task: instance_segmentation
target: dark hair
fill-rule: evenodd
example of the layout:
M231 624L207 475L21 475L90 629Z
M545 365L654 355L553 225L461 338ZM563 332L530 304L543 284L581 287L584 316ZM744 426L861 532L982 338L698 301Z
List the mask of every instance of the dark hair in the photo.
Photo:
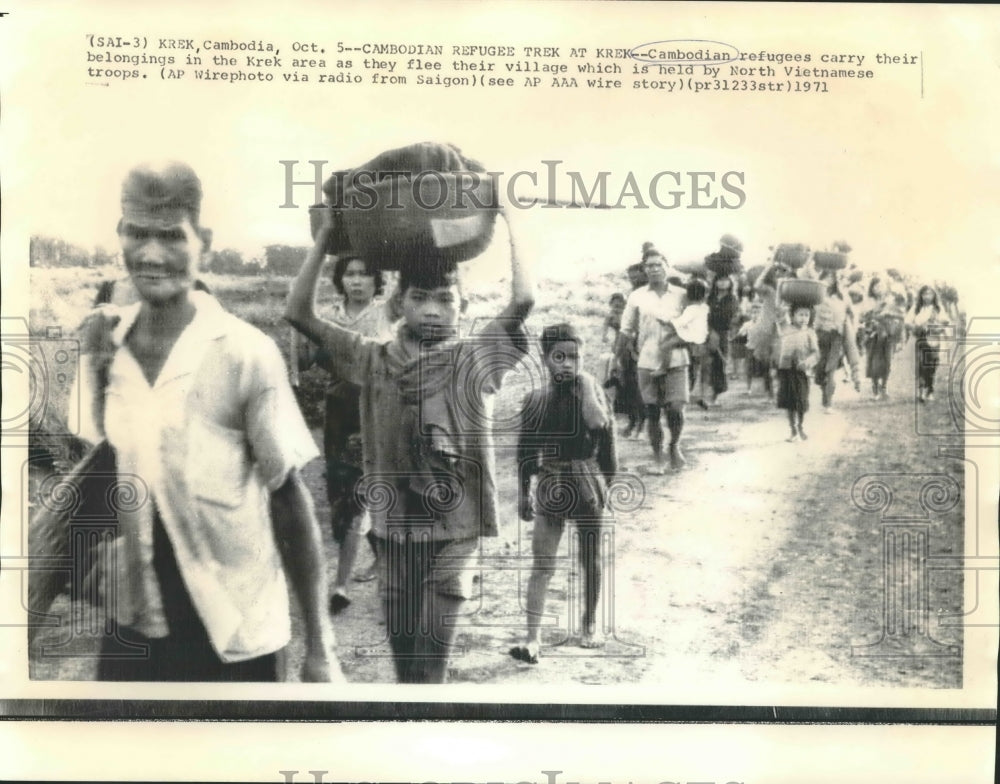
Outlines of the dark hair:
M788 268L779 262L774 262L758 279L754 284L754 288L758 289L762 287L777 288L779 278L787 276L789 272Z
M651 258L656 257L660 258L666 266L666 257L660 251L655 248L651 248L644 251L642 257L642 263L644 264Z
M375 268L371 262L358 256L346 254L337 256L333 267L332 280L334 287L340 295L347 297L343 284L343 278L351 261L361 261L364 265L364 275L373 277L375 286L374 294L377 296L383 293L385 283L383 273Z
M543 355L548 357L556 343L566 341L571 341L579 344L582 342L578 332L574 326L568 323L561 323L544 327L539 340Z
M882 283L882 279L876 276L870 280L868 288L868 297L874 299L875 295L874 293L874 289L877 284Z
M720 294L719 283L724 280L728 280L730 283L730 288L726 293L737 297L740 290L739 284L733 281L733 279L729 276L721 275L715 277L712 282L709 293L709 297L716 300Z
M844 295L841 289L839 276L834 271L825 271L818 276L820 281L826 284L827 296L836 296L842 300L844 299Z
M789 316L793 317L796 312L800 310L805 310L809 312L809 324L811 327L815 314L815 310L813 306L802 303L792 304L789 307Z
M920 312L924 306L923 299L923 294L925 290L931 291L934 297L930 307L934 308L936 312L940 312L941 308L937 291L933 286L927 285L923 285L917 292L914 309L915 314Z
M633 287L636 288L643 286L648 285L648 279L646 275L641 262L630 265L627 269L626 272L630 279L630 282L634 280Z
M703 302L706 298L708 289L704 281L698 278L694 278L685 285L685 290L687 298L690 303L698 303Z
M422 259L415 263L409 264L400 270L398 285L400 294L404 294L410 288L416 288L428 290L458 285L457 267L455 263L440 260Z
M627 301L624 295L618 292L612 294L609 300L609 305L613 305L617 303L621 303L623 304Z

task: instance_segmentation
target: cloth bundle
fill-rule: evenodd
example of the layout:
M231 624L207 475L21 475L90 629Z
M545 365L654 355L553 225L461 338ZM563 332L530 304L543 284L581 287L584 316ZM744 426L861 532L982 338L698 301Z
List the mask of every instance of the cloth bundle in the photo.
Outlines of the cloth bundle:
M355 252L384 269L402 269L408 266L467 261L482 252L492 239L497 203L492 182L480 163L464 156L454 145L425 142L387 151L355 169L336 171L323 185L324 203L313 208L314 213L325 207L335 210L336 228L326 251L333 253ZM320 220L320 216L312 218L314 232Z

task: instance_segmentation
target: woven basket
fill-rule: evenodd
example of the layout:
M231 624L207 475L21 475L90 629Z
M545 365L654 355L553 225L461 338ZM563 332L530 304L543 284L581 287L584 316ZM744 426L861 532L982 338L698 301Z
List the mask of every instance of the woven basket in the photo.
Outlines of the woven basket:
M808 261L809 255L809 247L803 244L791 244L787 243L779 245L775 251L774 256L775 261L793 269L801 268Z
M781 299L793 306L802 306L813 307L817 305L823 300L825 292L825 284L820 281L808 279L784 278L779 283L778 293Z
M820 269L831 270L839 270L844 269L847 265L847 257L845 253L837 252L816 251L813 255L815 266Z

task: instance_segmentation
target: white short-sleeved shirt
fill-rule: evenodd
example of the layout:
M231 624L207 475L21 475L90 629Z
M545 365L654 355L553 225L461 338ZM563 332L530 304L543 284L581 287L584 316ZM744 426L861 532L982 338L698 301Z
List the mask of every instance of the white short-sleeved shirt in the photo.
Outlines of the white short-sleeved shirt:
M629 295L622 318L622 332L637 338L638 353L637 368L648 370L657 370L663 366L663 359L660 355L660 344L662 336L662 327L659 321L671 321L681 314L683 307L684 290L668 284L666 290L661 294L646 286L636 289ZM689 361L687 350L683 347L672 349L667 367L677 367L687 365Z
M155 639L169 633L153 565L153 501L175 550L179 570L215 650L225 662L240 661L280 650L291 637L286 581L270 520L270 492L282 487L290 472L319 455L289 386L285 364L273 341L254 327L225 312L214 298L194 291L195 316L176 341L155 383L150 386L134 356L122 345L142 305L126 307L112 337L119 348L111 363L106 397L105 434L117 453L119 476L134 475L149 489L149 502L119 509L120 536L117 540L117 620Z
M708 337L708 325L709 307L706 302L687 305L679 316L671 321L679 337L686 342L699 345L705 342Z

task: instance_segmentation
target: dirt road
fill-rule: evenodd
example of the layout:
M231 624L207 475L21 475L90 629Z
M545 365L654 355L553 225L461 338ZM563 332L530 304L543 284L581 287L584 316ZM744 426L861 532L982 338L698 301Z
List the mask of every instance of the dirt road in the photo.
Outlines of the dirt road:
M944 687L961 685L961 656L861 656L865 645L881 638L883 626L883 532L880 517L860 510L851 499L851 486L865 474L897 470L915 474L949 473L962 485L961 462L937 458L926 437L916 436L911 344L898 354L888 402L874 402L842 383L832 415L822 413L816 388L806 424L809 441L787 444L785 418L761 393L746 397L742 380L711 411L689 408L685 440L690 466L682 473L660 477L643 474L650 453L646 439L619 441L620 462L634 484L640 481L646 498L635 512L616 515L613 564L606 570L605 619L610 641L597 653L573 645L581 591L564 536L561 565L551 585L542 661L536 667L512 661L506 651L524 634L522 600L530 565L530 523L519 523L513 508L513 463L499 458L501 513L507 523L498 539L484 540L479 600L470 601L460 622L462 653L453 658L449 682L504 684L682 684L688 681L798 683L816 681L844 685L889 684ZM392 682L374 584L353 583L354 603L336 619L343 668L351 681ZM961 612L961 574L953 572L934 576L931 612L935 617ZM961 507L935 521L930 544L932 553L962 552ZM951 423L944 394L918 412L941 430ZM960 627L932 625L931 634L938 642L961 645ZM359 569L369 564L364 553Z
M550 589L542 660L536 667L513 661L506 652L523 634L522 598L530 566L530 523L519 523L514 510L513 459L500 454L498 475L503 525L500 538L484 540L478 598L468 602L459 623L459 651L452 659L449 682L501 685L614 684L656 687L710 682L718 686L763 683L955 687L961 685L961 654L932 645L934 655L867 656L865 646L884 637L883 530L879 516L860 510L851 499L852 484L867 473L896 472L913 476L946 473L962 484L962 463L935 456L939 443L960 443L958 437L931 439L916 435L911 344L898 354L888 402L874 402L841 384L833 414L821 413L816 389L805 425L810 440L787 444L784 416L760 393L745 397L741 380L709 411L689 408L684 446L691 465L682 473L658 477L642 473L650 454L646 439L619 441L621 469L644 494L636 511L615 515L613 561L607 565L603 607L608 643L598 652L577 647L572 636L579 612L579 578L569 560L568 537L564 537L561 563ZM374 582L352 584L352 604L335 619L342 667L351 682L392 683L394 679ZM961 572L931 575L928 633L892 637L901 654L912 653L914 637L961 647L960 626L939 624L961 612ZM962 553L962 504L931 521L930 554ZM93 659L36 657L32 669L34 678L91 678ZM940 432L947 430L950 415L942 381L939 399L920 408L918 415ZM316 460L306 473L323 521L327 519L321 464ZM39 636L39 645L65 638L66 630L53 630ZM96 640L83 638L71 642L71 651L93 650ZM336 549L323 526L332 580ZM290 650L292 667L302 654L298 634ZM366 548L359 559L358 572L369 565Z

